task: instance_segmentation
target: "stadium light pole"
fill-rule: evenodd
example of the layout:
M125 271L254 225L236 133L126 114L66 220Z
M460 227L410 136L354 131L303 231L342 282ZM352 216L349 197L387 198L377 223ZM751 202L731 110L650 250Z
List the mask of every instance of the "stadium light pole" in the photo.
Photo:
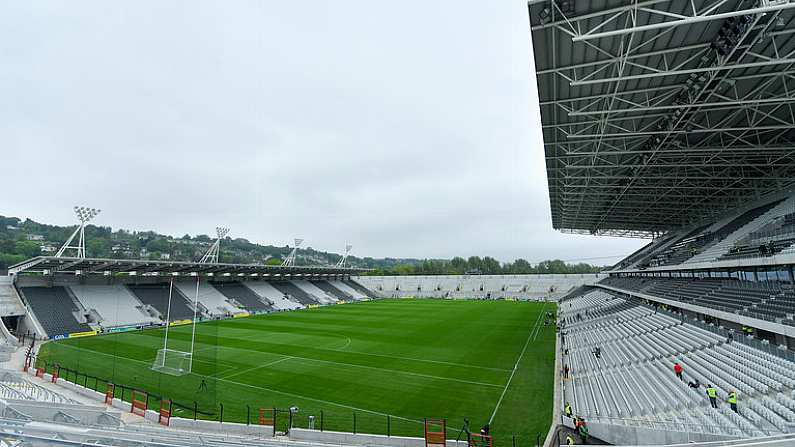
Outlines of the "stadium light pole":
M80 206L74 206L73 209L80 223L76 229L58 251L54 257L61 258L67 249L76 250L76 258L84 259L86 254L85 245L85 228L86 224L95 218L102 210ZM77 245L71 245L76 236L79 236Z
M294 265L297 254L297 250L304 240L300 238L293 239L295 243L294 247L282 264L282 267L291 267Z
M345 264L346 261L352 248L352 245L346 245L344 254L337 264L336 265L337 268L344 268Z
M225 227L216 227L217 238L208 250L203 256L199 262L202 263L217 263L218 261L220 249L220 241L229 233L230 229Z

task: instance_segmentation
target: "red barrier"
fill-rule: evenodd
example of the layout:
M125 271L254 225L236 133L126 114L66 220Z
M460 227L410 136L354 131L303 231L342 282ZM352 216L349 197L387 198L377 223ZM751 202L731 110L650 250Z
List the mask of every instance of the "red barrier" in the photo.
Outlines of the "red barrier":
M158 422L162 425L167 426L169 425L170 419L172 412L172 408L173 404L171 400L161 400Z
M112 401L114 397L115 389L115 385L111 383L107 383L106 387L105 398L105 404L112 405Z
M147 409L147 402L148 398L147 393L133 390L132 395L131 413L141 416L145 416L145 413Z

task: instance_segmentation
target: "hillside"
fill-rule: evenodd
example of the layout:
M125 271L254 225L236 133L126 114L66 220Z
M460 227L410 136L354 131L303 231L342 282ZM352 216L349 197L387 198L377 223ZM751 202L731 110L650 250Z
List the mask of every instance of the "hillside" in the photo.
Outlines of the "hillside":
M140 259L186 261L196 261L205 253L214 240L207 235L185 235L181 237L160 234L153 231L132 231L88 224L86 228L86 250L89 257L121 259ZM560 273L585 273L599 271L598 267L585 264L570 265L558 260L546 261L533 265L521 258L511 263L501 263L494 258L473 256L466 259L458 257L448 260L441 259L379 258L349 256L347 266L374 269L372 273L389 275L481 273L485 274ZM53 255L74 230L74 226L66 227L43 224L32 220L0 216L0 271L9 266L38 255ZM289 253L292 247L255 244L246 239L228 237L221 243L220 262L250 264L279 264ZM341 254L319 251L309 247L299 250L295 265L333 265L339 261Z

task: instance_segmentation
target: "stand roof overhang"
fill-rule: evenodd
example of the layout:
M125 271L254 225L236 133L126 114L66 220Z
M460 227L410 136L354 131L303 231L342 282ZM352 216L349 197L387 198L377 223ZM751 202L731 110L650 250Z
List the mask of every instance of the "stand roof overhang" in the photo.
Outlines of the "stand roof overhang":
M89 258L80 258L40 256L9 267L10 274L32 273L65 274L109 274L148 275L256 276L269 277L324 277L356 275L368 269L327 266L294 266L290 267L246 264L208 263L166 261Z
M786 188L795 182L795 45L795 0L649 0L632 2L615 0L530 0L528 6L538 87L553 228L567 232L646 237L669 231L722 212L753 199Z

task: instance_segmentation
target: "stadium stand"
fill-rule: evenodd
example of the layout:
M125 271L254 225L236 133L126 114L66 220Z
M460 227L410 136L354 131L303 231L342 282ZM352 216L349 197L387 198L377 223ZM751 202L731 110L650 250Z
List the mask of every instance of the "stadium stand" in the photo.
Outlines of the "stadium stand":
M354 296L336 287L329 282L325 280L318 281L313 281L312 284L324 291L329 295L334 296L337 300L346 301L350 301L354 300Z
M168 313L170 321L187 320L193 319L194 313L192 305L186 297L181 293L177 287L173 288L170 308L169 312L169 291L170 287L169 283L156 283L154 284L132 284L126 285L129 289L144 305L148 305L157 310L160 314L160 318L165 321Z
M765 226L772 220L776 219L793 210L793 199L780 199L745 212L714 234L715 243L711 246L705 247L703 251L687 260L688 263L692 263L717 260L716 259L729 251L732 246L742 237Z
M568 354L563 356L563 361L569 368L570 379L563 379L564 401L571 403L576 414L586 418L590 423L652 427L662 430L748 437L788 433L795 429L795 396L791 393L795 382L795 362L727 339L727 335L704 329L683 316L625 300L605 291L591 290L561 302L560 321ZM711 408L704 387L711 383L717 390L720 406L716 409ZM733 413L725 403L728 393L733 390L739 393L738 413ZM675 361L684 367L684 380L677 379L672 370ZM690 388L689 382L699 382L700 388ZM596 347L601 351L598 358L594 353Z
M274 310L291 310L305 307L303 305L286 297L284 293L274 287L267 281L247 281L243 284L259 296L273 303Z
M367 299L367 295L363 294L357 290L352 288L341 280L329 280L329 284L337 288L342 291L351 295L356 300L360 300ZM374 280L370 285L371 288L375 289L380 286L378 282ZM382 288L378 290L383 290Z
M75 332L84 332L93 330L89 325L79 320L80 310L67 289L59 286L52 287L23 287L19 289L23 298L27 303L44 330L49 336L53 336Z
M227 299L227 297L210 284L204 281L199 283L198 297L198 301L205 312L212 316L220 317L243 313L244 310L230 303ZM175 285L188 299L193 299L196 295L196 285L195 281L176 281Z
M211 282L212 286L216 289L228 299L232 300L240 306L251 312L265 312L273 310L274 308L271 302L263 298L241 283L236 281L230 281L228 282Z
M646 293L679 301L692 303L707 307L773 321L789 318L795 311L795 292L792 285L776 281L745 281L733 279L711 278L692 278L662 279L635 277L611 278L603 279L600 284L611 286L623 290Z
M315 299L322 304L327 304L336 303L337 299L335 296L328 293L323 289L316 286L314 282L311 282L307 280L293 280L292 283L296 286L300 288L310 295Z
M341 281L350 287L350 288L355 290L364 295L368 298L373 299L377 298L377 295L372 291L366 287L354 280L349 279Z
M374 292L387 297L423 297L446 298L513 299L532 300L557 299L577 287L587 284L592 284L606 276L598 274L576 274L564 275L540 274L538 275L442 275L420 276L359 276L356 281ZM354 289L332 281L335 286L345 287L349 293ZM357 291L358 296L364 296Z
M99 316L98 322L101 327L107 328L119 326L148 324L160 321L147 313L142 303L123 285L89 285L73 284L68 287L85 309L96 312Z
M306 306L319 304L319 299L301 289L291 282L289 281L273 281L268 283L280 291L291 300L296 301Z
M637 268L649 268L693 264L725 260L772 256L791 248L795 238L786 222L794 221L795 198L778 198L754 203L737 211L731 212L725 217L719 220L711 219L704 223L667 234L615 265L610 270L617 270Z

